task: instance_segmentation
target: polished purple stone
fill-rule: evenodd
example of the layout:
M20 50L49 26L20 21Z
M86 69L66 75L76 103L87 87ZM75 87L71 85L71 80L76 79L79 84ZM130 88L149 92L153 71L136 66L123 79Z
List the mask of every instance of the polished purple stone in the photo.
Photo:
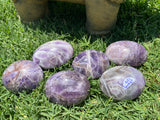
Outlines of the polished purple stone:
M38 48L35 51L33 55L33 62L34 62L40 65L42 68L47 69L51 69L55 67L55 66L59 66L64 64L72 57L73 53L73 47L67 42L60 40L54 40L56 41L51 41L46 43L42 45Z
M17 61L11 64L4 72L2 76L3 83L5 87L9 90L13 92L21 92L23 90L28 90L26 91L30 90L29 91L35 88L39 85L39 83L43 78L43 72L40 66L33 62L28 60L19 60L21 61Z
M109 64L109 60L105 55L103 52L94 50L87 50L83 52L82 52L75 57L73 62L72 65L72 66L74 70L83 74L94 79L100 77L104 71L108 68Z
M120 41L113 43L106 48L106 53L105 51L106 56L110 59L109 60L116 64L121 65L122 65L139 66L144 63L147 59L147 52L145 48L141 45L135 42L131 41Z
M142 73L136 69L132 67L126 66L118 66L107 70L107 71L104 72L100 79L100 87L103 92L106 96L111 97L116 100L121 100L132 99L130 100L137 98L142 92L145 86L145 81L144 77Z
M90 88L90 84L86 77L86 76L75 71L62 71L55 74L48 79L45 85L45 92L47 97L51 102L64 105L67 106L75 105L80 103L85 100L89 92Z

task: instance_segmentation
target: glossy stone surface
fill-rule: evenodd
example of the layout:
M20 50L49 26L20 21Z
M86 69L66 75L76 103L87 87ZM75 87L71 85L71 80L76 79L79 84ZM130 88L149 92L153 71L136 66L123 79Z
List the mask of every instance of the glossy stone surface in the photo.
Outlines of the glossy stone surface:
M73 49L71 45L67 42L60 40L54 40L56 41L52 41L45 43L38 48L36 50L33 55L33 61L38 64L43 68L46 69L50 69L56 67L54 66L59 66L64 64L72 57L73 53Z
M117 41L119 42L115 42L111 44L106 48L106 53L105 51L106 56L110 59L109 60L116 64L121 65L122 65L139 66L143 64L147 59L147 52L145 48L141 45L135 42L131 41Z
M13 92L22 92L20 91L25 90L29 91L35 88L39 85L39 83L43 78L43 72L40 66L31 61L27 60L19 60L21 61L17 61L11 64L4 72L2 78L4 86L9 90Z
M48 79L45 86L45 92L47 97L51 102L64 105L67 106L76 105L80 103L85 100L89 92L90 88L90 84L86 77L84 75L74 71L70 71L71 70L67 71L62 71L55 74Z
M106 69L108 68L109 64L109 60L105 55L103 52L94 50L87 50L83 52L82 52L75 57L73 62L72 65L72 66L74 70L83 74L94 79L97 78L99 78Z
M145 86L145 80L141 72L136 69L132 67L126 66L118 66L107 70L107 71L104 72L100 79L100 87L103 92L106 96L111 97L116 100L121 100L132 99L130 100L137 98L142 92Z

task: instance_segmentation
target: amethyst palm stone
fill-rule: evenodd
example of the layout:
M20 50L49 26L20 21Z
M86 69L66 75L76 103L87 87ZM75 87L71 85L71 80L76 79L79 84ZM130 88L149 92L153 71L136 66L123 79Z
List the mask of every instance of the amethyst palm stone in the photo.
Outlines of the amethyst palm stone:
M90 88L90 84L86 77L86 76L75 71L70 71L70 70L68 71L62 71L55 74L48 79L45 85L45 92L47 97L51 102L63 105L68 106L76 105L80 103L84 100L85 100L89 92Z
M60 40L54 40L56 41L51 41L46 43L42 45L38 48L35 51L33 55L33 62L34 62L40 65L42 68L47 69L51 69L55 67L55 66L59 66L64 64L72 57L73 53L73 47L67 42Z
M139 66L143 64L147 59L147 52L145 48L141 45L135 42L131 41L117 41L119 42L115 42L111 44L106 48L106 53L105 51L106 56L110 59L109 60L116 64L121 65L122 65Z
M87 77L91 77L93 79L100 77L104 71L108 68L109 64L109 60L105 55L103 52L94 50L87 50L83 52L82 52L76 56L72 64L72 66L74 70L83 74L87 76Z
M136 69L132 67L126 66L116 66L118 67L114 67L104 72L100 79L100 87L102 91L106 96L111 97L116 100L126 100L130 99L131 100L137 98L142 92L145 86L145 80L141 72Z
M43 72L40 66L33 62L28 60L19 60L21 61L17 61L11 64L4 72L2 78L4 86L9 90L13 92L21 92L23 90L29 91L35 88L39 85L39 83L43 78Z

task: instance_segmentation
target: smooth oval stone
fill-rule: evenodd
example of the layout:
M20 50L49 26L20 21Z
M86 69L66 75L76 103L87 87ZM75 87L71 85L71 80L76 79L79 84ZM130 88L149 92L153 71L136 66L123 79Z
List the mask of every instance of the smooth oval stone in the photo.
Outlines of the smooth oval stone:
M56 67L54 66L59 66L64 64L72 57L73 53L73 47L67 42L60 40L54 40L56 41L52 41L45 43L35 50L34 54L33 55L33 62L37 63L38 64L43 68L46 69L50 69Z
M48 79L45 85L45 92L47 97L51 102L67 106L76 105L80 103L85 100L89 92L90 88L90 84L86 77L86 76L75 71L62 71L55 74Z
M111 97L116 100L121 100L132 99L130 100L137 98L142 92L145 86L145 80L141 72L136 69L132 67L126 66L118 66L107 70L107 71L104 72L100 79L100 87L103 92L106 96Z
M43 78L43 72L40 66L33 62L28 60L19 60L21 61L17 61L11 64L4 72L2 78L4 86L9 90L13 92L22 92L20 91L25 90L29 91L35 88L39 85L39 83Z
M139 66L144 63L147 59L147 50L141 45L135 42L131 41L117 41L119 42L115 42L111 44L106 48L106 53L105 51L106 56L110 59L109 60L116 64L121 65L122 65Z
M99 78L102 74L109 66L109 60L105 55L103 52L94 50L87 50L83 52L82 52L75 57L73 61L72 66L74 70L83 74L94 79L97 78Z

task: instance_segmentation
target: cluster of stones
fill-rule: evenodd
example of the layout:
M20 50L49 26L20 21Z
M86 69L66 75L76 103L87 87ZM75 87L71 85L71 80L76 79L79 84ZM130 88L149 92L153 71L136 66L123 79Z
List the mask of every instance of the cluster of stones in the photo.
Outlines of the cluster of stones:
M73 71L61 71L51 76L47 81L45 85L45 92L47 97L51 102L55 103L69 106L78 104L82 102L88 96L90 88L89 78L95 79L100 77L100 87L103 93L109 97L111 97L116 100L134 99L139 96L142 92L145 84L144 78L141 72L136 69L132 67L126 66L119 66L106 70L109 66L109 60L119 65L123 65L138 66L142 64L146 61L147 57L147 52L143 46L135 42L129 41L120 41L111 44L107 48L105 53L100 51L92 50L87 50L80 53L75 57L72 63ZM33 55L33 61L25 60L21 60L13 63L4 71L2 79L5 87L13 92L20 92L24 90L30 91L38 86L40 81L43 79L43 72L41 68L46 69L51 69L58 66L65 64L68 60L72 58L73 54L73 47L67 42L60 40L56 40L45 43L36 49Z
M119 42L115 42L109 45L106 49L105 55L107 56L109 60L118 65L120 65L121 66L114 67L108 70L103 73L100 79L100 87L104 94L108 96L114 98L112 99L119 100L134 99L138 97L142 92L144 88L145 84L145 80L141 72L134 68L130 66L139 66L143 64L146 61L147 57L147 52L145 48L141 45L135 42L131 41L117 41ZM129 66L125 66L125 65L129 65Z

